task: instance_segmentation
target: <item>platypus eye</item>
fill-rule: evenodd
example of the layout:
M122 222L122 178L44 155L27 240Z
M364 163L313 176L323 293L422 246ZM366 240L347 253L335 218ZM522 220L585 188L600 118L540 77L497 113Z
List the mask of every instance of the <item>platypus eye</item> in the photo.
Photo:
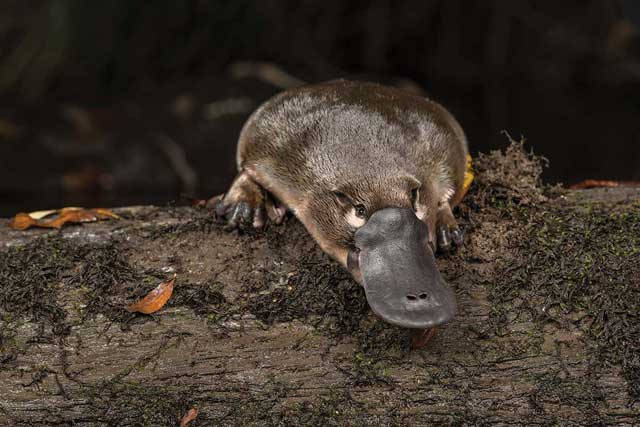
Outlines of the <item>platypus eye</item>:
M354 207L356 216L360 218L365 218L366 216L366 208L362 205L357 205Z

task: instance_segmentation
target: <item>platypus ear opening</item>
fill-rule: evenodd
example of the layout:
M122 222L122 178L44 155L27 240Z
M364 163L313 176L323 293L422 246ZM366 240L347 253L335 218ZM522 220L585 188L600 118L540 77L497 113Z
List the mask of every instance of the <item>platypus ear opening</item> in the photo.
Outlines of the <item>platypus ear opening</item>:
M415 211L417 210L417 206L419 195L419 187L416 187L411 189L411 201L414 212Z
M353 203L349 196L348 196L340 191L336 190L333 190L333 193L336 198L340 204L346 207L349 206L353 206Z
M409 181L409 185L410 195L412 205L414 212L417 208L417 204L419 199L420 194L420 190L422 186L422 183L417 179L413 177L410 177Z

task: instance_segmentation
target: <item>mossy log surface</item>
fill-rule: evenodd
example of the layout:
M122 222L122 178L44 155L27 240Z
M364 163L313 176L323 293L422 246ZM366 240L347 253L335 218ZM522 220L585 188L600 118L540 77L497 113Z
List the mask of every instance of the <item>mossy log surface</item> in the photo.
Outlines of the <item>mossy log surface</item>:
M205 209L138 207L117 209L124 219L66 227L62 231L32 230L24 232L9 230L8 220L0 220L0 426L50 426L175 426L190 407L197 406L200 414L189 426L298 425L323 426L490 425L640 425L639 381L640 191L624 189L569 191L540 188L536 172L529 182L524 170L494 172L517 154L535 166L535 159L516 151L481 158L476 185L457 213L467 233L465 246L453 254L438 257L438 265L458 296L460 311L454 322L440 328L435 339L421 350L409 350L410 332L383 323L370 313L361 289L319 249L296 219L259 233L226 232ZM154 315L130 314L123 308L176 272L176 289L168 305Z

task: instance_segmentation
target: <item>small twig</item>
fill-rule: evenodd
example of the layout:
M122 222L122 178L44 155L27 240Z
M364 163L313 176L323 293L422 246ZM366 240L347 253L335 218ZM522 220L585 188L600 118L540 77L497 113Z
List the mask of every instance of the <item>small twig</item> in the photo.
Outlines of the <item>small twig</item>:
M58 374L55 374L54 378L55 380L55 382L61 394L65 400L69 400L70 399L69 396L64 388L60 382Z
M252 77L265 82L282 89L286 89L304 85L305 82L289 74L275 64L266 62L236 62L229 67L229 73L233 79L239 79Z
M189 163L185 153L181 146L174 141L166 134L158 134L158 145L167 157L176 174L182 183L183 191L187 194L194 194L198 183L198 178L196 173Z

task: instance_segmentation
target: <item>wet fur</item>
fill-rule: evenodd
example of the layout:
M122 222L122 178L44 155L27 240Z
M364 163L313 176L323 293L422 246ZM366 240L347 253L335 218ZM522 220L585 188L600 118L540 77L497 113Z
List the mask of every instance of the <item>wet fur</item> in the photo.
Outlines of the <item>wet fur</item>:
M455 200L462 189L466 165L467 145L463 131L452 115L437 103L411 93L374 84L341 80L289 90L269 100L252 115L241 132L237 156L240 177L247 176L284 203L301 221L325 251L345 265L347 248L352 244L354 229L346 219L351 208L338 201L334 191L344 193L356 204L363 204L369 213L387 206L412 207L411 191L419 186L417 209L427 224L432 240L439 208Z

